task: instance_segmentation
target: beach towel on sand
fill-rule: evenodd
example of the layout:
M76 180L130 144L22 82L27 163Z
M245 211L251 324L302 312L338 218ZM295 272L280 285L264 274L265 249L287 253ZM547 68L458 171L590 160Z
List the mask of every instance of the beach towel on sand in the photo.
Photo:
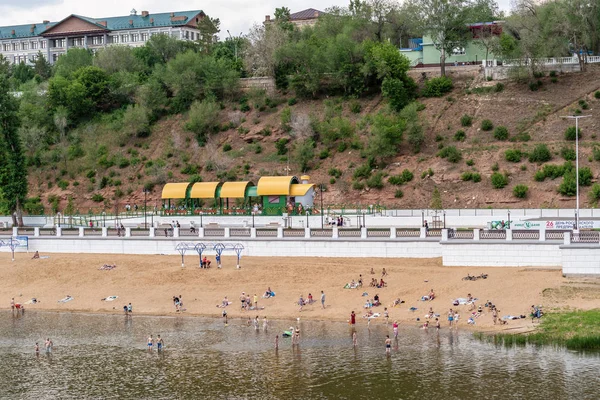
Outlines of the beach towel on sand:
M105 301L113 301L117 299L119 297L117 296L109 296L100 300Z
M469 301L465 298L458 298L454 300L453 303L454 305L457 301L459 305L466 305L470 304L475 301L479 299L475 298L473 298L473 301Z
M66 297L58 301L60 303L64 303L68 302L72 300L74 300L74 298L70 296L66 296Z

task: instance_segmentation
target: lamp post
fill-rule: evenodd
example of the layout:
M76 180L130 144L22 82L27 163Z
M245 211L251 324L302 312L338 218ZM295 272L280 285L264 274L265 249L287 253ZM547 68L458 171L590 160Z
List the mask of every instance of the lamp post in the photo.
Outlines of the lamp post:
M309 213L310 212L306 211L306 227L309 228Z
M204 212L200 211L201 227L202 229L203 227L203 213Z
M508 210L508 218L507 229L511 229L511 227L510 210Z
M587 118L592 116L590 115L581 115L577 116L564 116L561 118L570 119L575 119L576 123L575 142L576 140L576 200L575 223L575 229L578 230L579 228L579 174L578 151L578 141L579 133L578 122L580 118Z
M445 230L446 227L446 212L444 209L443 214L443 224Z
M252 228L256 227L255 226L255 214L253 210L252 215Z
M144 195L144 229L147 229L147 211L146 213L147 205L147 192L148 192L146 188L143 189Z
M106 211L104 211L102 212L103 220L103 227L106 227L105 223L106 221Z
M61 217L61 213L59 212L57 214L58 222L58 226L60 229L61 225L61 220L60 222Z
M323 211L324 213L323 206L323 185L321 182L320 187L320 192L321 218L321 226L323 230L324 228L324 218Z
M425 223L424 218L424 210L421 210L422 217L421 226L422 228L424 225L424 221Z

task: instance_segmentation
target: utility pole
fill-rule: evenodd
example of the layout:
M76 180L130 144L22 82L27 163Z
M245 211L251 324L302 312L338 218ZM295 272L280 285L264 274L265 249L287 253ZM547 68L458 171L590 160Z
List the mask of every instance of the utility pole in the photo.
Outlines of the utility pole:
M575 222L575 229L579 231L579 172L578 141L579 133L578 122L580 118L587 118L592 116L590 115L580 115L576 116L564 116L561 118L570 119L575 119L576 123L575 142L576 140L576 201Z

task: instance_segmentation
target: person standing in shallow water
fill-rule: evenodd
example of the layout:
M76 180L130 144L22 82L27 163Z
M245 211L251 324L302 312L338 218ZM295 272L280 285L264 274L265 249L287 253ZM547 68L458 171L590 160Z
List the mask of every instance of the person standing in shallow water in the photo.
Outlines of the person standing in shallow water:
M385 345L386 347L386 354L389 355L391 351L391 340L389 336L390 335L386 335Z

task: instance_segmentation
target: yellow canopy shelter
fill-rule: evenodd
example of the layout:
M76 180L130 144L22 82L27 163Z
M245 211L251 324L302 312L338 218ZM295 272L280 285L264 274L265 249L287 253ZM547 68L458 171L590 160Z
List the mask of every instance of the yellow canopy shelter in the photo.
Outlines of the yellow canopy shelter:
M190 198L195 199L207 199L212 198L212 199L216 198L216 193L217 189L221 182L198 182L193 185L191 191Z
M289 195L293 197L300 196L298 197L305 196L310 189L315 185L313 184L292 184L290 188L290 192Z
M250 185L254 185L249 180L244 182L225 182L222 186L220 192L220 198L245 198L247 187Z
M258 183L257 188L257 192L258 196L290 196L290 187L292 183L297 183L298 179L294 176L277 176L275 177L261 177Z
M163 188L161 199L182 199L186 198L186 193L189 185L189 181L185 183L167 183Z

